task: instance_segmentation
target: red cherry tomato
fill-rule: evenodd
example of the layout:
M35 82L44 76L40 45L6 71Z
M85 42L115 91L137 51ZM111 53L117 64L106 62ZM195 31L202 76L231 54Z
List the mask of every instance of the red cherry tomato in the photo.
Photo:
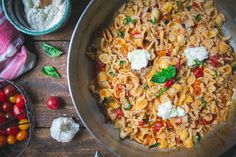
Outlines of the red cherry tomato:
M12 119L14 116L12 112L8 112L6 113L5 114L5 118L8 119Z
M124 117L124 113L123 113L122 109L119 109L115 110L117 120L118 119L119 119L123 117Z
M18 126L14 125L9 127L6 129L8 135L15 135L13 136L17 135L18 131L19 133L19 129Z
M20 108L16 105L14 105L13 109L13 113L15 117L17 117L18 120L26 119L27 117L27 115L24 109Z
M7 101L7 97L2 89L0 92L0 102L3 103L3 102Z
M5 87L4 90L4 94L8 97L12 96L16 94L17 90L13 85L9 85Z
M13 109L13 104L10 103L10 102L6 102L2 104L2 110L5 112L11 112Z
M5 119L4 113L0 113L0 124L4 124L6 121L6 117Z
M61 103L60 98L59 98L55 96L52 96L48 98L46 102L47 107L52 110L58 109L60 107Z
M16 104L18 108L24 109L25 107L25 101L23 95L19 94L16 96Z
M7 136L7 132L6 129L0 129L0 136Z
M0 147L2 147L6 145L7 141L7 140L6 136L0 136Z
M156 123L153 127L153 132L155 133L159 132L159 131L164 125L162 121L160 121Z
M217 68L222 66L222 65L219 60L220 60L220 56L218 55L214 55L216 56L211 56L209 59L209 63L213 66Z
M199 78L204 76L204 73L203 68L198 67L194 69L193 72L196 77Z

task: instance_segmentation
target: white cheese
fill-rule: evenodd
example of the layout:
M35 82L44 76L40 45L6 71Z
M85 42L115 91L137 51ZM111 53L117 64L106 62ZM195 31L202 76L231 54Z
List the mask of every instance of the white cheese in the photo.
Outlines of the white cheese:
M158 106L158 116L163 118L164 120L167 119L174 117L176 117L185 116L186 114L185 110L183 108L179 107L176 108L176 107L172 105L171 101L168 101L168 102L161 104Z
M141 70L141 69L146 67L148 64L149 59L150 61L150 55L146 50L142 50L138 49L128 53L128 60L129 60L131 64L131 68L134 70Z
M197 59L201 61L202 61L208 58L208 52L206 48L202 46L199 47L191 48L189 48L185 49L184 53L186 57L188 60L188 66L193 66L195 64L194 60Z
M60 117L58 118L53 120L53 121L52 125L50 129L51 137L59 142L63 143L66 142L70 142L74 137L79 130L79 124L75 123L73 119L70 117Z
M64 16L66 3L65 0L53 0L52 3L44 8L41 8L40 5L40 0L23 0L24 8L26 16L26 18L31 28L38 31L46 30L52 27L58 23L63 17Z

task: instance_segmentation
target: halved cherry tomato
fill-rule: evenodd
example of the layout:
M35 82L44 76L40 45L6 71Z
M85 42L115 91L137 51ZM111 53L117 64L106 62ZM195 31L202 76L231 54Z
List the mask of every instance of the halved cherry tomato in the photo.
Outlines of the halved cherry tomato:
M7 138L7 143L11 145L15 144L17 141L15 136L11 135L10 134Z
M6 145L7 141L7 140L6 136L0 136L0 147L2 147Z
M153 132L155 133L159 132L160 129L164 126L163 121L160 121L156 123L153 127Z
M203 68L198 67L194 69L193 72L196 77L199 78L204 76L204 73Z
M27 139L28 135L28 132L24 130L20 131L16 136L16 139L19 141L23 141Z
M130 33L133 35L137 35L140 34L138 31L134 30Z
M216 55L215 56L211 56L209 59L209 63L213 66L217 68L222 66L222 65L219 60L220 60L220 56Z
M122 109L119 109L115 110L117 120L118 119L119 119L123 117L124 117L124 113L123 113Z
M200 9L200 7L198 3L194 2L193 1L192 7L198 9Z
M21 130L26 130L30 127L29 120L27 119L23 119L19 121L18 124L18 128Z

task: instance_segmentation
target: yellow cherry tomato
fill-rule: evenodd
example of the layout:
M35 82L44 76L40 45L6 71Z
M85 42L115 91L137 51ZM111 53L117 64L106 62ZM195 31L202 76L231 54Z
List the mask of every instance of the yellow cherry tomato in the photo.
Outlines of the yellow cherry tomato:
M16 103L16 101L17 95L15 95L10 97L9 96L9 101L12 103Z
M21 130L27 130L30 126L30 124L28 123L30 123L28 119L23 119L19 121L18 124L18 128Z
M28 132L24 130L20 131L16 136L16 139L19 141L23 141L27 139L28 135Z
M11 145L15 144L17 141L15 136L11 135L10 134L7 138L7 143Z

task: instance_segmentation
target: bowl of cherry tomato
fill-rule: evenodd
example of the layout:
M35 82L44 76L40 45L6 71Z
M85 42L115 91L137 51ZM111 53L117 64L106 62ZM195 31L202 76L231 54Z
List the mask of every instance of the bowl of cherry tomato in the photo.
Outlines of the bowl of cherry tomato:
M0 156L9 157L18 157L23 154L30 142L31 137L33 133L34 128L33 109L31 102L27 94L24 89L17 84L11 81L0 78Z

